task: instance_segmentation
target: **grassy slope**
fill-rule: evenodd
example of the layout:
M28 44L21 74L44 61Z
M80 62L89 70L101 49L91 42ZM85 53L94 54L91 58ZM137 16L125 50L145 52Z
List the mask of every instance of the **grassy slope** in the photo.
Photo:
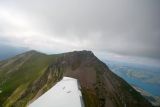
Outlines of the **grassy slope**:
M19 58L18 56L14 58L13 63L7 64L7 61L0 62L0 90L2 90L2 93L0 93L0 106L7 107L13 106L14 107L24 107L28 102L36 97L38 93L42 91L42 93L46 91L54 85L57 81L61 79L63 75L68 76L79 79L82 86L82 92L84 100L86 107L104 107L109 104L112 105L109 107L116 107L114 106L121 107L125 105L122 103L128 103L127 105L141 107L140 103L145 104L149 104L143 100L145 99L135 91L129 92L130 89L133 89L127 83L117 76L110 72L108 68L100 61L96 57L90 53L82 51L84 52L74 52L63 54L55 55L51 55L51 56L43 54L36 52L30 52L29 55L25 55ZM124 97L124 100L122 102L120 97ZM137 104L133 103L135 100ZM6 64L5 68L3 66ZM8 61L12 61L11 59ZM11 71L8 73L6 72Z
M2 78L6 78L2 81L1 81L0 82L0 91L1 89L2 93L0 93L0 106L8 106L14 102L14 100L18 99L18 98L23 92L27 87L30 84L42 75L43 73L51 63L52 62L53 62L55 57L53 56L48 56L44 54L36 53L38 52L33 52L27 60L20 66L16 69L11 72L7 73L10 69L12 69L17 66L15 65L18 63L22 63L19 59L21 58L16 59L17 63L15 63L9 65L0 70L1 75L0 77L1 79L2 80ZM24 60L24 58L21 59Z

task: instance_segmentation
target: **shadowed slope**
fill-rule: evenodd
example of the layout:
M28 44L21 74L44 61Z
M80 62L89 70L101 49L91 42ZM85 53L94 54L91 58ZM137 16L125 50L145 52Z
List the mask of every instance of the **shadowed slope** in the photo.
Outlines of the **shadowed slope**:
M30 51L30 52L19 55L11 59L6 61L0 62L0 73L2 74L1 79L3 83L1 86L2 93L0 95L0 100L2 105L7 107L11 105L17 107L22 107L29 103L33 101L45 92L50 88L55 85L56 82L60 80L63 76L67 76L75 78L79 80L82 87L82 91L85 104L86 107L108 107L106 106L113 107L149 107L152 105L147 101L127 83L122 79L111 72L107 66L96 57L95 57L93 53L89 51L76 51L62 54L52 55L47 55L39 53L34 51ZM13 98L17 98L14 101Z

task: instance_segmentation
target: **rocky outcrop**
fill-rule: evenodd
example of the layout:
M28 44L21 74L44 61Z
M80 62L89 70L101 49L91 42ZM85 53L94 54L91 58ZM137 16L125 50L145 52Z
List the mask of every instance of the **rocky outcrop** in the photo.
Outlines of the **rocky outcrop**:
M90 51L75 51L73 52L65 53L57 55L50 55L51 58L52 56L52 61L49 61L52 63L48 63L48 66L44 71L41 76L37 77L34 81L29 84L25 90L18 99L12 105L12 106L19 107L25 106L25 105L30 103L33 101L53 86L64 76L72 77L78 79L81 85L82 89L83 98L85 103L85 107L138 107L151 107L151 104L136 91L127 83L122 79L109 70L109 68L102 62Z

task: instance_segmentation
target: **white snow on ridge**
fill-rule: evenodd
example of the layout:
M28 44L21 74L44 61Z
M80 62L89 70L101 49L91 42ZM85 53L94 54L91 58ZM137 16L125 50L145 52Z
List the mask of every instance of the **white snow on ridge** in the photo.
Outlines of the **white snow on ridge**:
M68 77L62 77L64 78L49 90L45 93L32 103L28 106L31 107L84 107L84 105L81 92L80 89L80 84L79 84L77 79L72 78Z

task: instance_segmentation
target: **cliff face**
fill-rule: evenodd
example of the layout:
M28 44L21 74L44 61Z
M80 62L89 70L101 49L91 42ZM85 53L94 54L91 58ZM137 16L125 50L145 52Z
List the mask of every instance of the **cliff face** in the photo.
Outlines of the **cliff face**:
M33 101L53 86L64 76L72 77L78 79L80 83L82 88L83 98L85 103L85 107L143 107L151 107L151 104L147 101L127 83L122 79L110 71L108 67L95 56L92 52L88 51L77 51L66 53L54 55L48 55L42 54L34 51L30 51L32 52L25 53L21 55L22 57L17 56L9 60L0 62L0 74L1 74L0 78L4 84L0 86L1 93L0 94L0 102L1 106L7 107L12 106L18 107L22 107L32 102ZM9 79L5 78L9 77ZM12 99L16 97L16 99Z

